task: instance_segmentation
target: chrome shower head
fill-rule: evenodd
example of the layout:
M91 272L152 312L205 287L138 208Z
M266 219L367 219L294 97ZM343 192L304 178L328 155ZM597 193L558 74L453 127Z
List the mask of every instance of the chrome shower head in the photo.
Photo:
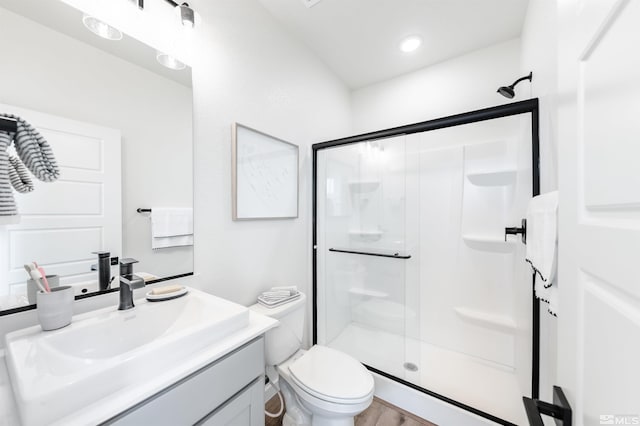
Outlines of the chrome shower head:
M498 93L509 99L510 99L514 98L515 94L515 90L514 89L516 85L520 82L524 80L527 80L532 81L532 71L528 76L522 77L516 80L512 85L508 86L503 86L498 89L497 92Z

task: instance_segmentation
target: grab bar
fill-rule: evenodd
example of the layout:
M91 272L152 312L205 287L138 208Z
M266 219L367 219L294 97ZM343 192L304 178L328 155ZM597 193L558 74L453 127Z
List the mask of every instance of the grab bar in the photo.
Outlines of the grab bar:
M394 253L374 252L371 251L367 252L348 249L334 248L329 248L329 251L334 252L353 254L361 255L382 257L400 259L410 259L412 255L405 254L401 254L398 252Z

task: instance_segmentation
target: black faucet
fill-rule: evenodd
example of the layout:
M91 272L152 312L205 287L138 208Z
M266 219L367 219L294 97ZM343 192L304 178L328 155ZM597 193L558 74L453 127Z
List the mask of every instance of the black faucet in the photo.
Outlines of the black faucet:
M101 291L109 289L110 285L111 272L110 257L110 252L103 251L93 252L93 253L98 255L98 263L97 267L98 273L98 282L99 286L98 289Z
M144 287L146 282L139 276L133 274L133 264L138 262L137 260L130 258L126 258L120 260L120 269L119 302L118 310L127 310L132 308L135 306L133 302L133 290Z

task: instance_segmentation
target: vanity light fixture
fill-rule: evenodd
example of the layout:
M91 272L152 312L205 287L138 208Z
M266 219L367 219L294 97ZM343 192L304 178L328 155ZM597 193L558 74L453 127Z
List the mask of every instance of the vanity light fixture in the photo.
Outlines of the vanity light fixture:
M421 46L422 42L422 38L416 35L412 35L414 36L409 36L403 39L399 47L402 52L406 53L410 53L416 50Z
M124 37L121 31L92 16L85 14L82 19L84 25L88 29L95 34L105 39L110 40L120 40Z
M186 68L186 65L182 62L171 56L165 53L158 51L156 58L159 63L164 66L170 69L175 70L181 70Z
M179 20L183 26L189 29L193 29L196 23L196 14L194 10L186 3L181 3L183 4L175 6L175 10Z
M180 22L185 28L192 29L200 22L200 17L198 13L185 2L180 4L173 0L164 0L168 3L174 6L176 14ZM138 8L142 10L144 9L144 0L130 0L131 2L136 3Z

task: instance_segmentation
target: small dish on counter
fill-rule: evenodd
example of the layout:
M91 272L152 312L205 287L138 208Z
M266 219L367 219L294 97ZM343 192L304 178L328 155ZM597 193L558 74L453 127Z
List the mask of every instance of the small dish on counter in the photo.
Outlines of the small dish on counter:
M146 299L151 302L165 301L181 297L188 293L188 288L183 286L172 286L167 288L157 288L153 290L146 293Z

